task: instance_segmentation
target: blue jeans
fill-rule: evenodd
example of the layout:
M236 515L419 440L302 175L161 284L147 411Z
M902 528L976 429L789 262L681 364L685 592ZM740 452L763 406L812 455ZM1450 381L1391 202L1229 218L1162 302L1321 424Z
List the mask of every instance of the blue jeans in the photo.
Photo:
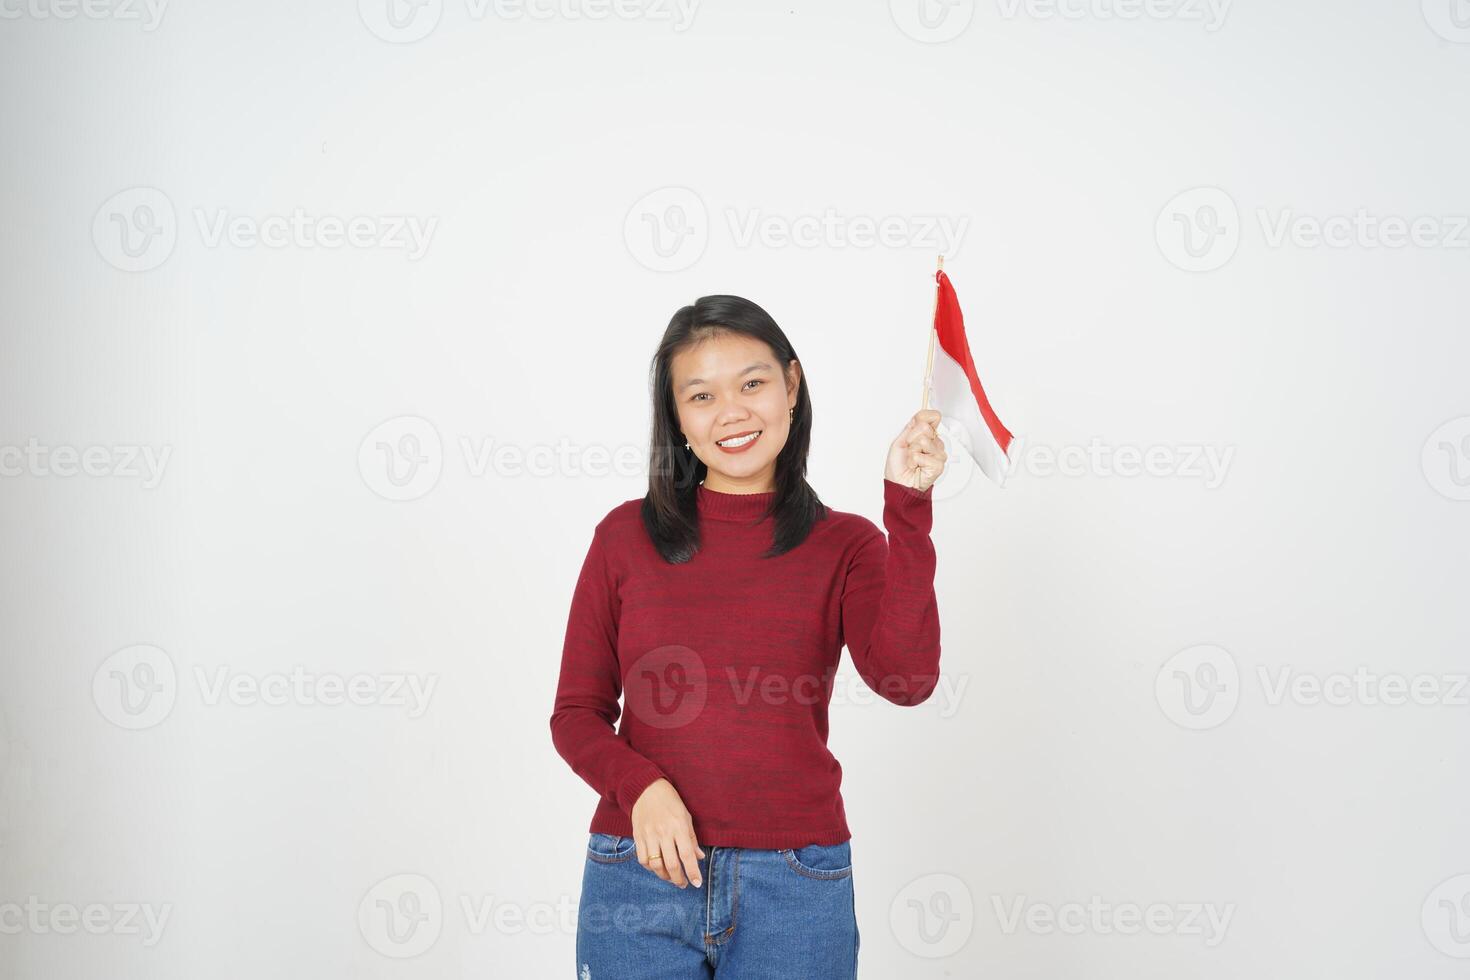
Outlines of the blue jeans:
M856 922L850 842L778 850L732 847L704 847L707 856L699 861L702 885L679 888L639 864L633 838L593 833L588 842L576 938L578 980L855 980L860 939Z

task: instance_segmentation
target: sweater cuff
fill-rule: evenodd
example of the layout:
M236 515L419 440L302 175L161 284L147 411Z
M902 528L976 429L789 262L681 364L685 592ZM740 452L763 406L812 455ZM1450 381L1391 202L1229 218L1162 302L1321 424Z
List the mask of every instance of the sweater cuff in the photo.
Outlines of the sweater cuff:
M922 492L884 477L884 524L890 530L907 529L928 533L932 529L933 509L933 483Z
M650 761L638 766L621 781L614 791L615 802L630 818L633 806L644 791L654 782L661 778L666 778L660 769Z

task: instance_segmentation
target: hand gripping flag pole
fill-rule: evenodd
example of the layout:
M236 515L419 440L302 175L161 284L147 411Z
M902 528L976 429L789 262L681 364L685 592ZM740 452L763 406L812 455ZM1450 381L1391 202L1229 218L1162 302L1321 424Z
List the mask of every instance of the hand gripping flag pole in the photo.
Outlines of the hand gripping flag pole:
M981 384L970 349L958 300L952 284L943 270L943 258L939 255L934 310L926 363L923 408L930 408L929 397L932 389L936 409L959 428L970 444L963 446L984 474L1001 488L1014 462L1014 453L1019 452L1019 443L994 412Z

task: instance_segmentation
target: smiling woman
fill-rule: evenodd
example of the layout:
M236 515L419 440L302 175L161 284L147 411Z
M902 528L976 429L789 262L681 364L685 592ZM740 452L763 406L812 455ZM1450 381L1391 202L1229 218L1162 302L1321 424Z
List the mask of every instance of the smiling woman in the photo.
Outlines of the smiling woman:
M828 709L844 644L863 682L894 705L916 705L930 696L939 674L939 619L933 583L932 488L947 459L935 428L940 412L923 409L910 418L888 449L882 486L885 535L868 518L827 508L804 478L813 416L805 374L785 334L762 308L738 296L704 296L675 313L652 360L653 434L648 493L615 506L597 526L572 598L551 729L556 750L601 797L590 824L577 942L579 966L594 976L708 977L714 965L725 978L854 978L858 946L849 829L840 790L842 768L827 747ZM631 904L648 913L609 931L607 911Z
M705 483L710 489L739 493L768 492L775 488L775 460L794 416L800 365L792 358L787 374L771 363L775 358L763 342L738 334L715 334L675 355L672 362L679 421L686 438L685 447L700 455L712 446L727 455L745 455L742 465L732 466L728 476L721 468L708 472ZM750 451L769 429L771 436L757 453Z
M804 478L810 442L812 410L805 376L789 339L764 309L743 297L715 294L676 312L653 358L654 421L650 459L650 488L642 509L650 539L667 560L678 562L691 558L698 545L694 487L725 493L772 494L771 511L777 515L773 554L783 553L801 541L822 516L823 506Z

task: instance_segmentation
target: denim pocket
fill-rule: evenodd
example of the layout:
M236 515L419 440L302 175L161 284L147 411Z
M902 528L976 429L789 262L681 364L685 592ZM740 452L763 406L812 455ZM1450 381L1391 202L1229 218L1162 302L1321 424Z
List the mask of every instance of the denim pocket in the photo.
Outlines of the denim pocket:
M814 844L792 849L783 849L779 851L792 871L807 877L823 879L834 879L847 877L852 874L850 840L838 844L830 845Z
M615 863L625 861L637 855L635 838L598 833L592 833L589 838L588 847L588 858L603 863Z

